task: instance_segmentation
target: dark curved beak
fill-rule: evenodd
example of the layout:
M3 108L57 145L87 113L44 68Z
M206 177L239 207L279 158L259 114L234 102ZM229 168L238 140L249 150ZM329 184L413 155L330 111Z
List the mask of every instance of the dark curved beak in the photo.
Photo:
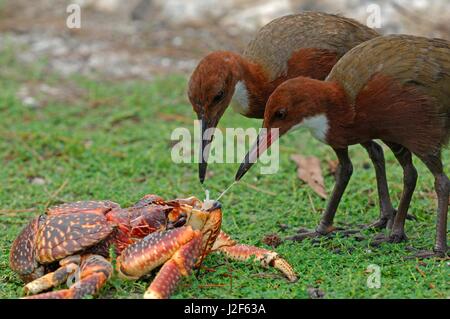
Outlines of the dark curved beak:
M216 123L212 123L205 119L200 119L201 123L201 134L200 143L199 166L199 181L203 184L205 179L207 168L208 163L207 163L209 155L210 147L214 136L213 132L216 126Z
M257 160L272 144L278 138L278 134L272 134L270 129L263 129L259 134L255 142L252 147L246 155L237 172L235 177L235 181L239 181L247 172Z

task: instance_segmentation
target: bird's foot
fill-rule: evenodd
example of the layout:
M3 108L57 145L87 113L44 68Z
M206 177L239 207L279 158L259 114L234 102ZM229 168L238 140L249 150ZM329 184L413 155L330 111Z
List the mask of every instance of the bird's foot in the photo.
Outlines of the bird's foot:
M374 229L379 230L387 228L387 227L390 222L389 218L381 217L379 219L369 224L365 225L363 225L363 229Z
M393 210L391 214L387 213L386 214L382 214L379 219L369 224L363 226L364 229L374 229L378 230L385 229L391 229L394 221L395 215L397 214L397 210ZM407 215L406 219L409 220L417 220L417 219L414 215L408 214Z
M379 246L383 243L400 243L406 241L407 241L407 237L404 231L396 231L387 236L383 233L381 233L375 236L371 242L370 245L374 247L378 247Z
M450 258L448 252L449 251L441 250L419 250L413 254L405 257L404 259L422 259L435 258L441 260L449 260Z
M311 239L323 237L328 238L332 238L333 236L338 234L344 237L354 237L357 239L363 239L360 234L359 230L352 229L348 229L341 227L330 226L324 227L319 226L316 230L312 230L304 228L300 228L297 230L297 234L286 238L287 240L298 241L302 241L306 239Z

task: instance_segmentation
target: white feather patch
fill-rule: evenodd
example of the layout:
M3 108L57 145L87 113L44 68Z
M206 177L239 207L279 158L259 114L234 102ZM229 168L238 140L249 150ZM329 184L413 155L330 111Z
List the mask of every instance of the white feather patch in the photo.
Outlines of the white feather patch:
M234 94L232 100L232 107L235 112L239 113L244 115L248 113L249 107L249 98L247 88L244 82L242 81L238 81L235 86L235 89Z
M304 127L308 128L313 136L321 142L326 143L326 138L329 127L328 120L325 114L317 115L305 118L302 122L293 126L290 130L291 131L295 130L299 128Z

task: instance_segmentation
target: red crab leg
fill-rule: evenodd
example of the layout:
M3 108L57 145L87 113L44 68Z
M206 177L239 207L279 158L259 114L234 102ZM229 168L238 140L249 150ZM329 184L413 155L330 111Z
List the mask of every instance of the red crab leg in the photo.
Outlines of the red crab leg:
M291 265L286 260L282 258L275 252L261 248L237 243L227 234L221 231L212 249L214 251L219 251L234 260L245 261L252 259L266 268L270 266L275 268L282 272L291 283L297 281L297 277Z
M145 294L143 298L168 298L172 293L181 277L188 274L193 267L196 259L200 253L201 241L201 232L193 230L190 225L163 232L156 232L149 235L143 239L127 247L118 258L117 263L117 267L119 274L129 279L136 279L148 273L160 265L164 264Z
M111 275L113 270L111 264L104 258L98 255L87 255L82 257L82 260L80 268L79 276L75 282L70 288L61 290L44 293L25 298L28 299L79 299L87 295L96 295L100 289L107 281Z
M198 232L191 241L180 248L173 256L173 257L164 264L147 290L144 295L144 299L168 299L174 291L182 275L187 277L194 266L196 260L200 254L200 250L202 242L201 239L201 234Z
M80 258L79 254L74 256L71 256L60 261L60 268L53 272L45 274L45 275L32 281L25 285L24 290L27 295L33 295L37 294L41 292L57 286L65 282L69 276L79 269Z
M148 273L157 267L160 266L172 257L179 248L193 239L197 232L193 230L191 226L184 226L163 232L155 232L148 235L143 239L128 246L117 259L117 268L120 275L129 279L137 279Z

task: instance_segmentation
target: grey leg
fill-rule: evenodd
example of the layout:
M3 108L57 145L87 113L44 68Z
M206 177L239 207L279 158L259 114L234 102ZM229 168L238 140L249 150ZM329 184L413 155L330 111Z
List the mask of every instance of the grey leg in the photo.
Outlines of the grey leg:
M388 189L387 179L386 178L385 161L382 147L374 141L368 142L360 144L366 149L373 164L375 169L379 201L380 211L380 219L368 225L367 227L372 228L378 228L380 229L385 228L392 222L395 215L395 210L392 205Z
M386 144L390 147L403 169L404 174L403 181L404 186L398 210L393 223L391 233L389 239L390 242L400 242L407 239L404 229L405 222L412 197L416 186L417 178L417 172L412 161L412 155L410 151L404 147L398 144L386 142Z
M333 223L334 217L340 201L352 174L353 170L352 164L348 155L348 147L343 149L335 149L339 162L337 173L336 183L321 221L315 231L307 231L291 237L289 239L298 241L307 238L312 238L327 234L335 230Z
M421 160L425 163L434 176L435 180L435 188L438 200L437 218L436 225L436 236L435 245L433 251L427 251L418 253L417 256L421 258L434 257L446 257L448 248L447 243L447 227L448 209L450 189L450 181L444 172L440 154L438 155L420 156Z

